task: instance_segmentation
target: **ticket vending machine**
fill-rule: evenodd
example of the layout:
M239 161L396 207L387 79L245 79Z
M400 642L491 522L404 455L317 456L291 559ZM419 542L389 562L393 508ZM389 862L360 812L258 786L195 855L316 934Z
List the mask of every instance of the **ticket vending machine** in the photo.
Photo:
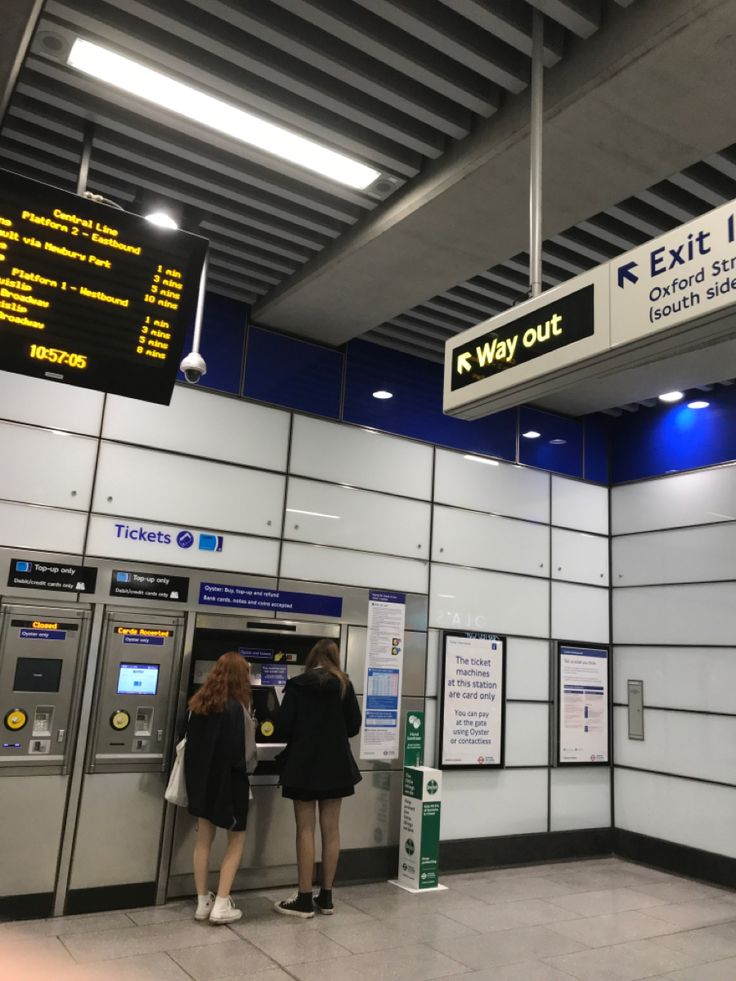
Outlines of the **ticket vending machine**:
M0 790L4 832L0 838L0 912L6 910L16 915L48 915L52 912L79 711L91 613L81 606L51 607L36 605L7 605L0 608Z
M164 795L173 743L184 622L183 617L115 610L106 614L95 691L65 912L72 913L155 902L165 807Z
M251 803L243 862L236 878L236 889L287 885L294 881L293 811L290 802L282 800L274 758L282 748L274 723L285 680L302 672L310 649L319 638L330 637L340 644L340 625L335 623L269 620L238 616L198 614L194 629L187 695L191 696L204 681L217 658L228 651L237 651L250 662L257 727L258 766L250 781L254 798ZM168 891L168 896L191 895L193 890L191 858L194 841L194 822L183 809L177 809ZM216 839L212 854L212 869L218 868L225 841Z

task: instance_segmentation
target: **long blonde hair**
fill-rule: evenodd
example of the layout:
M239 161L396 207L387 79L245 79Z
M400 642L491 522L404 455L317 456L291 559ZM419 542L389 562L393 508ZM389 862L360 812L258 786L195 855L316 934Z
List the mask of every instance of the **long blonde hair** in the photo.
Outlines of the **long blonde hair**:
M201 687L189 700L188 707L193 714L206 715L225 711L230 700L236 700L250 709L252 701L252 693L249 664L243 656L236 652L231 651L224 654L218 659Z
M349 681L348 675L340 669L339 651L337 643L333 639L323 638L316 643L310 651L305 664L305 672L319 668L338 679L340 687L341 698L345 698Z

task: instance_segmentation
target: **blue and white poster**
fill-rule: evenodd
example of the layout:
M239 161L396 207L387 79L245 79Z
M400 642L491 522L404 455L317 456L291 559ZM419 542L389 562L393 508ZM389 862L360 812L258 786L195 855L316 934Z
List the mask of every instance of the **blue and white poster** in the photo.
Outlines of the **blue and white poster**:
M366 760L391 760L400 756L400 706L404 640L405 612L405 594L375 590L369 592L369 604L365 660L363 725L361 735L360 758Z
M607 647L559 644L558 674L559 678L558 713L558 764L607 764L609 759L609 697L608 693L609 651Z

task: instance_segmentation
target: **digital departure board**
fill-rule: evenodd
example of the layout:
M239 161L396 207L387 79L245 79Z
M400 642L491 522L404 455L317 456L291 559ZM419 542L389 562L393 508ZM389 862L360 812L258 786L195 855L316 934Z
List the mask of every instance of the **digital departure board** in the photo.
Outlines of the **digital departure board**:
M163 404L169 404L188 324L194 316L207 240L181 231L160 228L140 217L0 169L0 369Z

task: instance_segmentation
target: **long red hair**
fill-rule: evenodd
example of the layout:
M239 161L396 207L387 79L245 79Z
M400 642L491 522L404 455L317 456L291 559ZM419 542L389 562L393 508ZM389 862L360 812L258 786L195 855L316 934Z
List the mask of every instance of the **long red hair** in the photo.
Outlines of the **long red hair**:
M219 657L202 686L190 699L188 705L189 711L195 714L206 715L225 711L231 699L238 701L250 709L252 701L252 694L249 662L237 652L230 651Z

